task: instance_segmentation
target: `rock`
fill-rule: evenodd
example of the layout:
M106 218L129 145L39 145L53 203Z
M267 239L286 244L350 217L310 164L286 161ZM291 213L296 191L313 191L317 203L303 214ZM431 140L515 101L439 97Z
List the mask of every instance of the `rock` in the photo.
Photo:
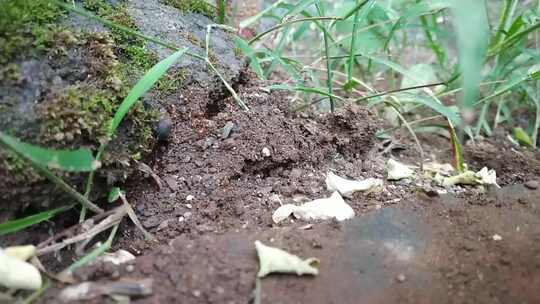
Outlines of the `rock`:
M146 35L153 37L158 37L162 40L172 43L180 47L187 47L189 51L204 56L207 25L215 23L207 17L197 14L182 12L173 7L163 4L157 0L134 0L126 2L129 15L133 18L134 22L140 31ZM235 47L230 35L221 29L214 29L211 34L210 47L211 60L216 62L228 83L239 77L243 64L243 60L236 57L234 51ZM184 56L174 67L175 71L184 74L184 85L195 82L211 91L221 90L224 86L208 69L205 62L199 59L188 56ZM160 45L151 43L148 48L161 59L171 54L171 50ZM182 71L190 71L186 74Z
M527 181L524 185L529 189L533 190L538 189L539 185L539 182L536 180L531 180Z
M161 223L161 221L159 217L155 215L148 217L143 223L144 228L148 229L159 226Z

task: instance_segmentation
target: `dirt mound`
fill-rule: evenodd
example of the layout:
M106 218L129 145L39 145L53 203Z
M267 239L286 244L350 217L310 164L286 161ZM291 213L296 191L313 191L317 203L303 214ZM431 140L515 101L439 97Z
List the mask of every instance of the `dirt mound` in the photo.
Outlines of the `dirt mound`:
M213 99L201 90L193 90L179 99L170 112L173 124L169 142L157 152L152 168L163 182L163 188L149 187L141 189L139 180L134 182L135 187L128 191L144 225L148 228L167 225L160 233L170 237L185 230L216 231L230 227L258 227L270 225L268 213L279 205L276 195L285 201L301 196L311 198L317 195L326 195L323 182L325 171L341 162L346 162L357 176L362 167L356 166L358 157L366 155L373 146L374 136L378 123L368 109L354 106L348 107L336 115L298 115L289 109L287 96L278 92L268 93L259 82L242 86L240 96L250 107L249 111L242 111L230 97ZM152 179L146 178L147 184Z

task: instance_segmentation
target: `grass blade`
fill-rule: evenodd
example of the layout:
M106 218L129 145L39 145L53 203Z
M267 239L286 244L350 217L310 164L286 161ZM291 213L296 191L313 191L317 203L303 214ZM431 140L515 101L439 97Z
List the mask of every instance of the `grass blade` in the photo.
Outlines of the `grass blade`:
M223 24L225 24L226 20L226 9L225 0L217 0L218 4L217 2L218 23Z
M64 212L72 208L74 206L66 206L46 211L23 218L10 221L0 224L0 236L16 232L37 224L50 219L56 215L60 213Z
M237 36L235 38L234 36L235 44L244 54L248 58L250 62L249 64L252 69L261 79L265 79L264 72L261 66L258 58L255 53L255 52L247 42L241 38Z
M137 102L139 98L152 88L152 87L160 78L187 50L187 47L176 52L159 62L146 73L130 91L116 112L111 122L108 132L109 137L111 137L115 134L118 127L130 108Z
M89 149L67 150L57 150L44 148L19 141L17 138L8 135L0 131L0 143L35 163L45 168L57 169L72 172L89 172L99 168L100 163L93 158L92 154Z
M370 0L361 2L357 5L358 9L356 9L351 40L351 45L350 45L347 76L347 82L345 85L345 90L349 92L357 85L353 80L353 69L355 58L355 51L357 35L358 28L363 19L365 19L367 15L373 7L376 2L373 0ZM344 19L348 18L347 15ZM328 53L327 56L328 59Z

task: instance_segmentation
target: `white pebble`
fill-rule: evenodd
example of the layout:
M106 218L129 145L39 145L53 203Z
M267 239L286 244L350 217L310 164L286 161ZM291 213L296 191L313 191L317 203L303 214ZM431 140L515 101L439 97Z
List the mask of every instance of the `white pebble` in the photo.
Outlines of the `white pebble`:
M189 195L186 197L186 201L191 201L195 198L194 197L193 195Z
M494 241L498 241L502 240L502 236L501 236L497 234L496 234L492 236L492 238Z
M263 156L268 157L272 156L271 155L270 149L266 147L265 146L262 150L262 152Z

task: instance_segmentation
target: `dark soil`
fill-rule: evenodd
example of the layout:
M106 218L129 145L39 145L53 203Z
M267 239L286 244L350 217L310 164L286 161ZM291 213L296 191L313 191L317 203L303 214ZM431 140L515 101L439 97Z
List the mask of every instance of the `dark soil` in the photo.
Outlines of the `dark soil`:
M330 195L324 185L324 176L328 169L353 178L384 177L384 163L388 157L380 152L385 148L373 136L380 123L363 107L347 107L335 115L297 115L289 110L287 95L266 92L260 83L245 82L238 85L240 96L250 105L250 112L241 111L232 98L208 96L203 89L194 89L181 96L171 96L169 113L173 124L168 142L162 144L147 161L160 180L141 174L124 187L143 225L158 238L154 241L144 241L142 234L129 223L123 225L114 249L125 249L139 257L129 265L94 264L76 272L77 280L103 282L153 278L153 295L132 299L139 303L248 303L253 300L258 263L253 243L256 239L304 257L318 257L321 261L320 275L316 277L277 275L262 280L261 303L540 303L540 190L517 184L539 178L538 154L499 142L485 141L465 150L472 168L487 166L497 169L503 189L455 188L443 196L434 193L437 187L421 177L414 181L386 182L383 192L356 195L347 201L358 214L354 219L340 223L334 221L315 223L308 229L301 228L307 223L291 221L277 226L270 217L280 203L296 202ZM423 140L425 150L444 156L444 141L432 136ZM47 290L42 302L56 302L61 284ZM399 155L412 163L416 154L413 145L406 145ZM228 136L224 136L223 127L232 123L234 127ZM95 304L113 300L103 297L94 299ZM61 264L68 264L74 258L67 254ZM47 261L47 266L56 270L58 262ZM263 153L263 148L268 148L270 155Z

